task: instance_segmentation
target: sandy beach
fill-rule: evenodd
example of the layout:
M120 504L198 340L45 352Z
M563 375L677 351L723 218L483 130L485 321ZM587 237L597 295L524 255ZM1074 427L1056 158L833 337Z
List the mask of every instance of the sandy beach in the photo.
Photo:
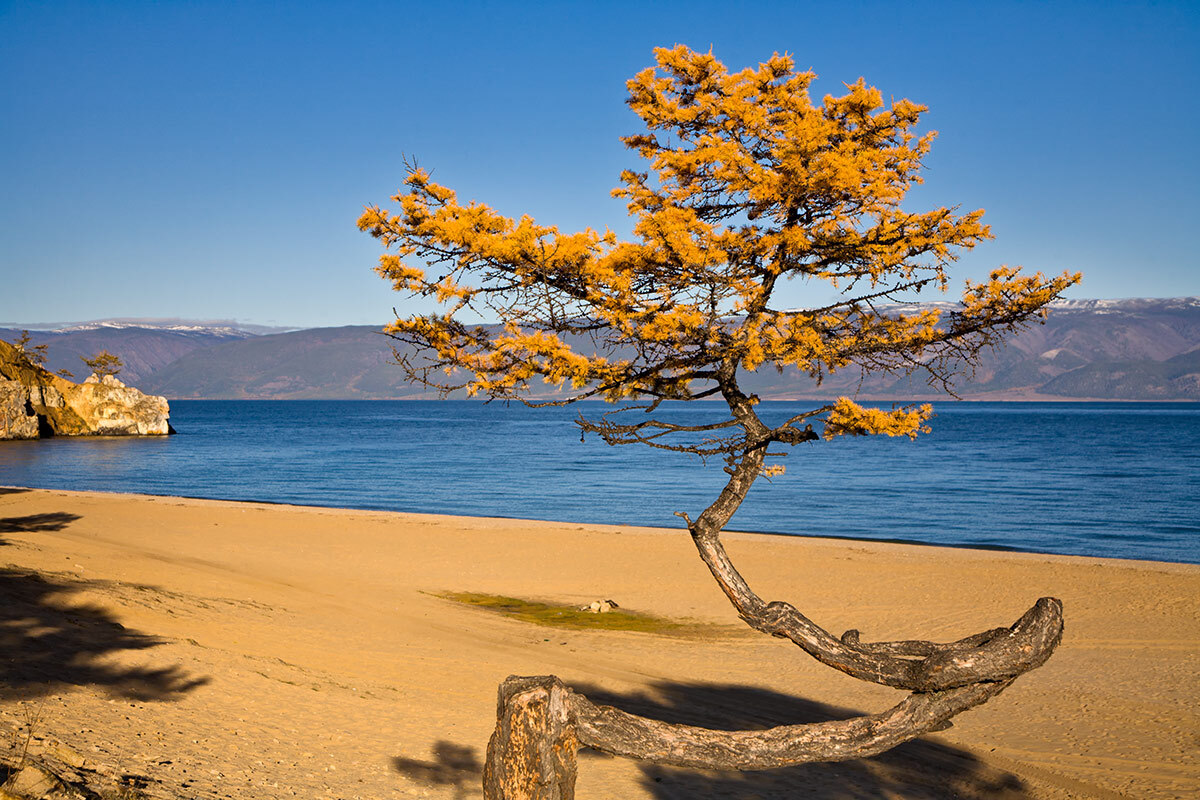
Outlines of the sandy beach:
M709 576L684 532L626 527L340 510L126 495L0 488L0 756L21 747L142 786L150 798L479 798L479 766L493 725L496 687L508 674L555 674L593 699L663 719L731 729L820 720L881 711L901 698L894 690L858 682L811 660L793 645L745 630ZM1012 622L1042 594L1064 601L1067 633L1054 658L989 703L957 718L954 727L872 759L742 774L675 769L582 753L579 798L1185 798L1200 794L1200 566L729 533L728 550L762 597L788 600L834 633L857 627L866 639L953 638ZM575 605L610 597L626 609L682 623L667 632L568 629L534 624L439 597L446 592L484 593Z

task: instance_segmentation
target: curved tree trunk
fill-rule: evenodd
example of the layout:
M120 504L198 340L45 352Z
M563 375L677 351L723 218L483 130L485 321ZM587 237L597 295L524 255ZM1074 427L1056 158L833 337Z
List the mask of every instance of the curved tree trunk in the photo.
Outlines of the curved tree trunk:
M982 703L1004 690L1012 682L984 683L937 692L912 694L887 712L844 720L777 727L758 731L724 731L667 723L636 716L609 706L599 706L568 689L556 676L510 677L500 686L497 728L489 742L484 775L485 800L573 800L577 749L584 745L607 753L668 765L706 769L761 770L819 761L836 761L873 756L927 732L946 729L952 716Z
M923 734L947 728L950 718L995 696L1010 684L1012 680L996 683L983 683L933 693L913 693L886 712L843 720L784 726L754 731L722 731L645 719L608 706L596 706L581 695L571 694L571 704L580 743L608 753L675 766L712 769L762 770L820 761L839 761L876 755Z
M687 520L696 549L741 618L751 627L774 636L789 639L819 661L862 680L912 691L937 691L985 681L1003 681L1038 667L1047 660L1061 639L1063 626L1061 601L1043 596L1010 628L992 629L946 644L918 640L868 643L860 642L857 630L849 630L840 639L821 628L787 602L765 602L753 591L730 560L718 534L730 520L763 467L765 447L749 449L738 462L721 496L694 521Z
M778 727L759 731L720 731L647 719L607 706L598 706L564 686L556 677L510 678L501 686L497 729L489 744L484 783L486 800L571 800L575 777L575 749L583 745L616 755L683 767L744 770L767 769L817 761L836 761L875 755L928 732L945 729L954 715L983 703L1009 686L1018 676L1045 663L1061 640L1063 626L1061 601L1044 596L1009 628L992 629L948 643L913 640L865 643L853 629L836 638L785 602L765 602L753 591L732 562L718 537L763 469L770 432L754 414L752 402L738 391L730 375L726 377L726 398L751 440L761 440L730 462L730 478L720 495L694 522L683 513L698 552L741 618L757 630L791 640L814 658L859 679L908 690L912 694L887 711L846 720Z

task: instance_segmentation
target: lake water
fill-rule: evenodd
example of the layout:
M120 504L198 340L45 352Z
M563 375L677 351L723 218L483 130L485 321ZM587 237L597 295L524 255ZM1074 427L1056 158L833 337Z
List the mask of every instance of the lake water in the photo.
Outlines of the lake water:
M572 409L541 409L455 401L174 401L171 408L176 437L69 439L0 443L0 485L144 493L358 508L682 528L675 510L695 515L717 495L724 479L719 458L705 465L692 457L635 446L609 447L593 437L581 444ZM756 484L730 529L1200 563L1200 403L949 403L935 404L934 432L915 441L868 437L809 443L792 448L786 475ZM675 420L717 419L724 405L693 403L669 409ZM779 421L810 406L776 401L759 406L766 421ZM603 404L583 405L584 413L603 412Z

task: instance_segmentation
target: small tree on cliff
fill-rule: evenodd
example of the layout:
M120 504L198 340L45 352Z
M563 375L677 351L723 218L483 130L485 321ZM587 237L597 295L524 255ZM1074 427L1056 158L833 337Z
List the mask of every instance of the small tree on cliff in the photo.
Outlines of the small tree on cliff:
M101 350L90 358L82 356L80 358L91 372L100 378L111 375L115 376L120 372L124 365L119 357L105 350Z
M31 336L28 330L23 330L20 337L10 344L16 349L18 356L27 367L36 370L46 369L48 345L44 343L30 347ZM73 374L65 369L58 369L55 374L65 378L74 378Z
M960 253L991 237L981 212L943 208L911 213L900 206L934 137L913 132L925 108L904 99L885 106L878 91L859 80L842 96L810 100L812 73L795 71L790 57L776 55L758 67L731 74L713 56L680 47L656 50L657 64L629 81L630 104L648 130L623 140L650 164L647 172L625 171L614 194L627 200L636 239L622 242L611 232L564 233L528 218L510 219L479 203L464 204L412 164L395 213L369 206L358 222L388 249L376 270L399 290L437 299L443 312L395 320L386 331L420 355L396 354L412 378L447 391L463 387L471 395L524 400L539 380L562 387L554 406L597 397L625 405L578 425L612 445L634 443L723 459L729 480L717 499L694 518L680 511L700 555L742 619L758 631L789 639L812 657L858 678L912 692L888 712L853 720L752 732L725 732L665 724L598 707L556 683L507 682L501 698L515 709L520 693L546 692L559 703L578 742L610 752L687 766L751 769L867 756L944 725L951 716L990 698L1049 657L1061 636L1061 604L1043 597L1016 624L944 644L922 641L862 642L854 630L836 638L785 602L766 602L742 579L718 538L758 477L780 473L787 447L816 438L810 423L822 422L824 439L866 434L915 437L928 430L929 406L874 410L844 397L785 419L767 420L738 377L762 366L797 369L817 379L842 369L924 375L931 385L949 389L956 372L1000 337L1033 321L1078 275L1048 278L1001 266L983 283L968 282L954 311L896 303L923 289L949 289L949 269ZM562 746L525 764L507 741L503 718L489 750L486 790L490 797L518 796L527 765L546 757L562 768L557 791L567 791L574 777ZM730 413L720 422L687 426L655 417L661 401L719 397ZM782 280L825 280L839 295L823 308L780 309L775 296ZM455 316L466 309L500 326L467 325Z
M44 343L31 346L31 336L29 330L23 330L21 334L13 344L30 367L43 367L46 362L48 345Z

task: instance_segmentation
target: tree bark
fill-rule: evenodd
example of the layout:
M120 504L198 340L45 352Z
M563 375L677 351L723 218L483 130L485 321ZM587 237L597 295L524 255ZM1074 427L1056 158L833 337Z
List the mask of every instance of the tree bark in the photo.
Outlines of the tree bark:
M948 643L912 640L863 643L856 629L836 638L785 602L765 602L753 591L731 561L718 537L763 469L767 447L776 432L767 429L754 413L752 400L738 391L732 366L720 375L722 390L734 416L747 432L747 446L738 458L729 461L730 478L719 497L693 521L682 513L700 555L741 618L755 629L792 641L819 661L862 680L910 690L909 696L887 711L846 720L783 726L757 731L720 731L642 718L609 706L598 706L568 689L555 677L510 678L501 686L497 728L490 742L484 776L485 800L568 800L573 797L577 747L584 745L612 754L676 766L713 769L760 770L817 761L836 761L876 755L920 735L949 727L951 717L990 699L1009 686L1016 677L1045 663L1060 641L1063 629L1061 601L1044 596L1009 628L992 629Z
M579 743L609 753L662 764L705 769L761 770L819 761L839 761L876 755L923 734L949 727L950 718L995 696L1009 685L1012 680L996 683L982 683L939 692L911 694L887 712L844 720L784 726L755 731L721 731L642 718L609 706L596 706L580 694L571 693L570 700Z
M911 691L938 691L984 681L1004 681L1042 665L1051 655L1061 639L1063 628L1062 604L1057 598L1041 597L1011 628L990 630L949 643L922 641L861 643L857 630L848 631L839 639L811 621L790 604L778 601L767 603L754 593L733 565L717 535L698 530L699 521L693 527L693 539L699 553L741 617L750 627L777 637L789 639L814 658L855 678Z
M687 525L699 554L741 618L754 629L791 641L817 660L858 679L913 691L933 692L988 681L1005 681L1041 665L1049 658L1061 639L1063 629L1062 604L1057 598L1043 597L1009 628L986 631L949 643L914 641L863 643L855 630L848 631L839 639L820 627L787 602L765 602L750 587L727 555L719 535L741 504L764 465L766 446L748 448L731 471L731 476L718 499ZM748 420L757 420L750 406L740 410Z
M485 800L571 800L574 796L578 747L587 746L608 753L662 764L703 769L763 770L819 761L838 761L873 756L926 733L947 728L952 717L995 696L1013 682L982 683L931 693L914 692L888 711L844 720L782 726L756 731L721 731L642 718L609 706L599 706L566 688L555 676L510 677L500 686L497 729L490 740L484 774Z
M569 699L569 690L554 676L510 677L499 686L496 728L488 744L483 780L484 800L573 800L576 775L576 756L579 746Z

